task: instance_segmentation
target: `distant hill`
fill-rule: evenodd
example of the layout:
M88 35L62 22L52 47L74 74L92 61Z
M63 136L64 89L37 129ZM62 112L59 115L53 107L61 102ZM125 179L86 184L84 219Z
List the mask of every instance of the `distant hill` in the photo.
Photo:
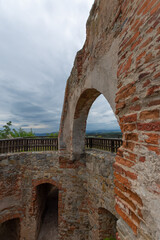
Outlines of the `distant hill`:
M50 133L35 133L35 136L39 137L40 136L46 136L57 133L58 132L54 132Z
M118 132L122 132L118 129L111 129L107 130L105 129L102 129L98 130L88 130L86 131L87 135L89 133L105 133Z
M116 129L107 130L103 129L105 130L101 129L103 130L87 130L86 132L86 136L91 137L106 138L122 138L122 134L120 130L119 129L115 130ZM58 132L53 132L51 133L36 133L34 134L38 137L43 136L48 136L48 135L57 133Z
M105 138L122 138L122 132L119 130L95 130L93 131L87 131L86 134L88 137L92 137Z

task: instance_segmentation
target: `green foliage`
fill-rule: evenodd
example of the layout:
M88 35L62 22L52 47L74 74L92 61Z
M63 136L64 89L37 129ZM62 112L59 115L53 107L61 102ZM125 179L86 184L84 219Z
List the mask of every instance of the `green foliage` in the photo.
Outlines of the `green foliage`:
M49 134L48 132L47 136L49 137L53 137L57 138L58 137L58 133L57 132L55 133L51 133Z
M35 136L35 135L32 130L32 129L28 132L25 131L21 128L17 129L19 130L13 129L11 129L12 123L10 120L9 122L5 123L7 124L3 126L3 130L0 130L0 139L12 138L23 137L31 137Z

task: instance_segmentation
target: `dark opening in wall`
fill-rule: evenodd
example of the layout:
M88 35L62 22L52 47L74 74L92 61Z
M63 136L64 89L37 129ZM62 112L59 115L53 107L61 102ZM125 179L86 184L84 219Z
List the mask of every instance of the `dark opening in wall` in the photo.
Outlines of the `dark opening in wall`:
M13 219L9 220L0 224L0 240L19 240L20 238L20 223L19 219Z
M106 238L113 237L111 238L116 238L116 226L117 218L111 213L107 210L103 208L99 208L98 212L99 214L99 240L104 240Z
M45 183L47 184L42 184L38 186L37 187L37 226L38 240L57 240L58 238L58 189L54 186L51 184Z

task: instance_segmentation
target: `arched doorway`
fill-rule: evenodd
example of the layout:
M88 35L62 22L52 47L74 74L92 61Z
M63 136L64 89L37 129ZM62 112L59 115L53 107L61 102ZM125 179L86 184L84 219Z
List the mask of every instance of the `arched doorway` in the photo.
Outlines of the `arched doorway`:
M51 184L47 183L39 184L36 188L36 202L35 207L37 222L37 232L38 240L48 240L53 239L57 240L58 238L58 188L55 186Z
M20 238L20 220L17 218L13 219L12 219L4 222L0 224L0 240L19 240Z

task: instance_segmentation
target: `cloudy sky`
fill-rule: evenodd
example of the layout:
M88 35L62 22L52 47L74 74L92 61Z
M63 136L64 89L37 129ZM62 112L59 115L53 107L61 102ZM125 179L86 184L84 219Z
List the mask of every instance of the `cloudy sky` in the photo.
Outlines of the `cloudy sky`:
M82 48L85 40L85 24L94 0L13 0L0 0L0 93L0 129L7 121L11 120L15 128L21 127L27 130L31 128L37 133L58 131L64 97L64 93L66 81L70 74L75 56L77 51ZM106 100L101 95L93 105L90 111L87 128L90 130L95 129L119 128L117 122Z

